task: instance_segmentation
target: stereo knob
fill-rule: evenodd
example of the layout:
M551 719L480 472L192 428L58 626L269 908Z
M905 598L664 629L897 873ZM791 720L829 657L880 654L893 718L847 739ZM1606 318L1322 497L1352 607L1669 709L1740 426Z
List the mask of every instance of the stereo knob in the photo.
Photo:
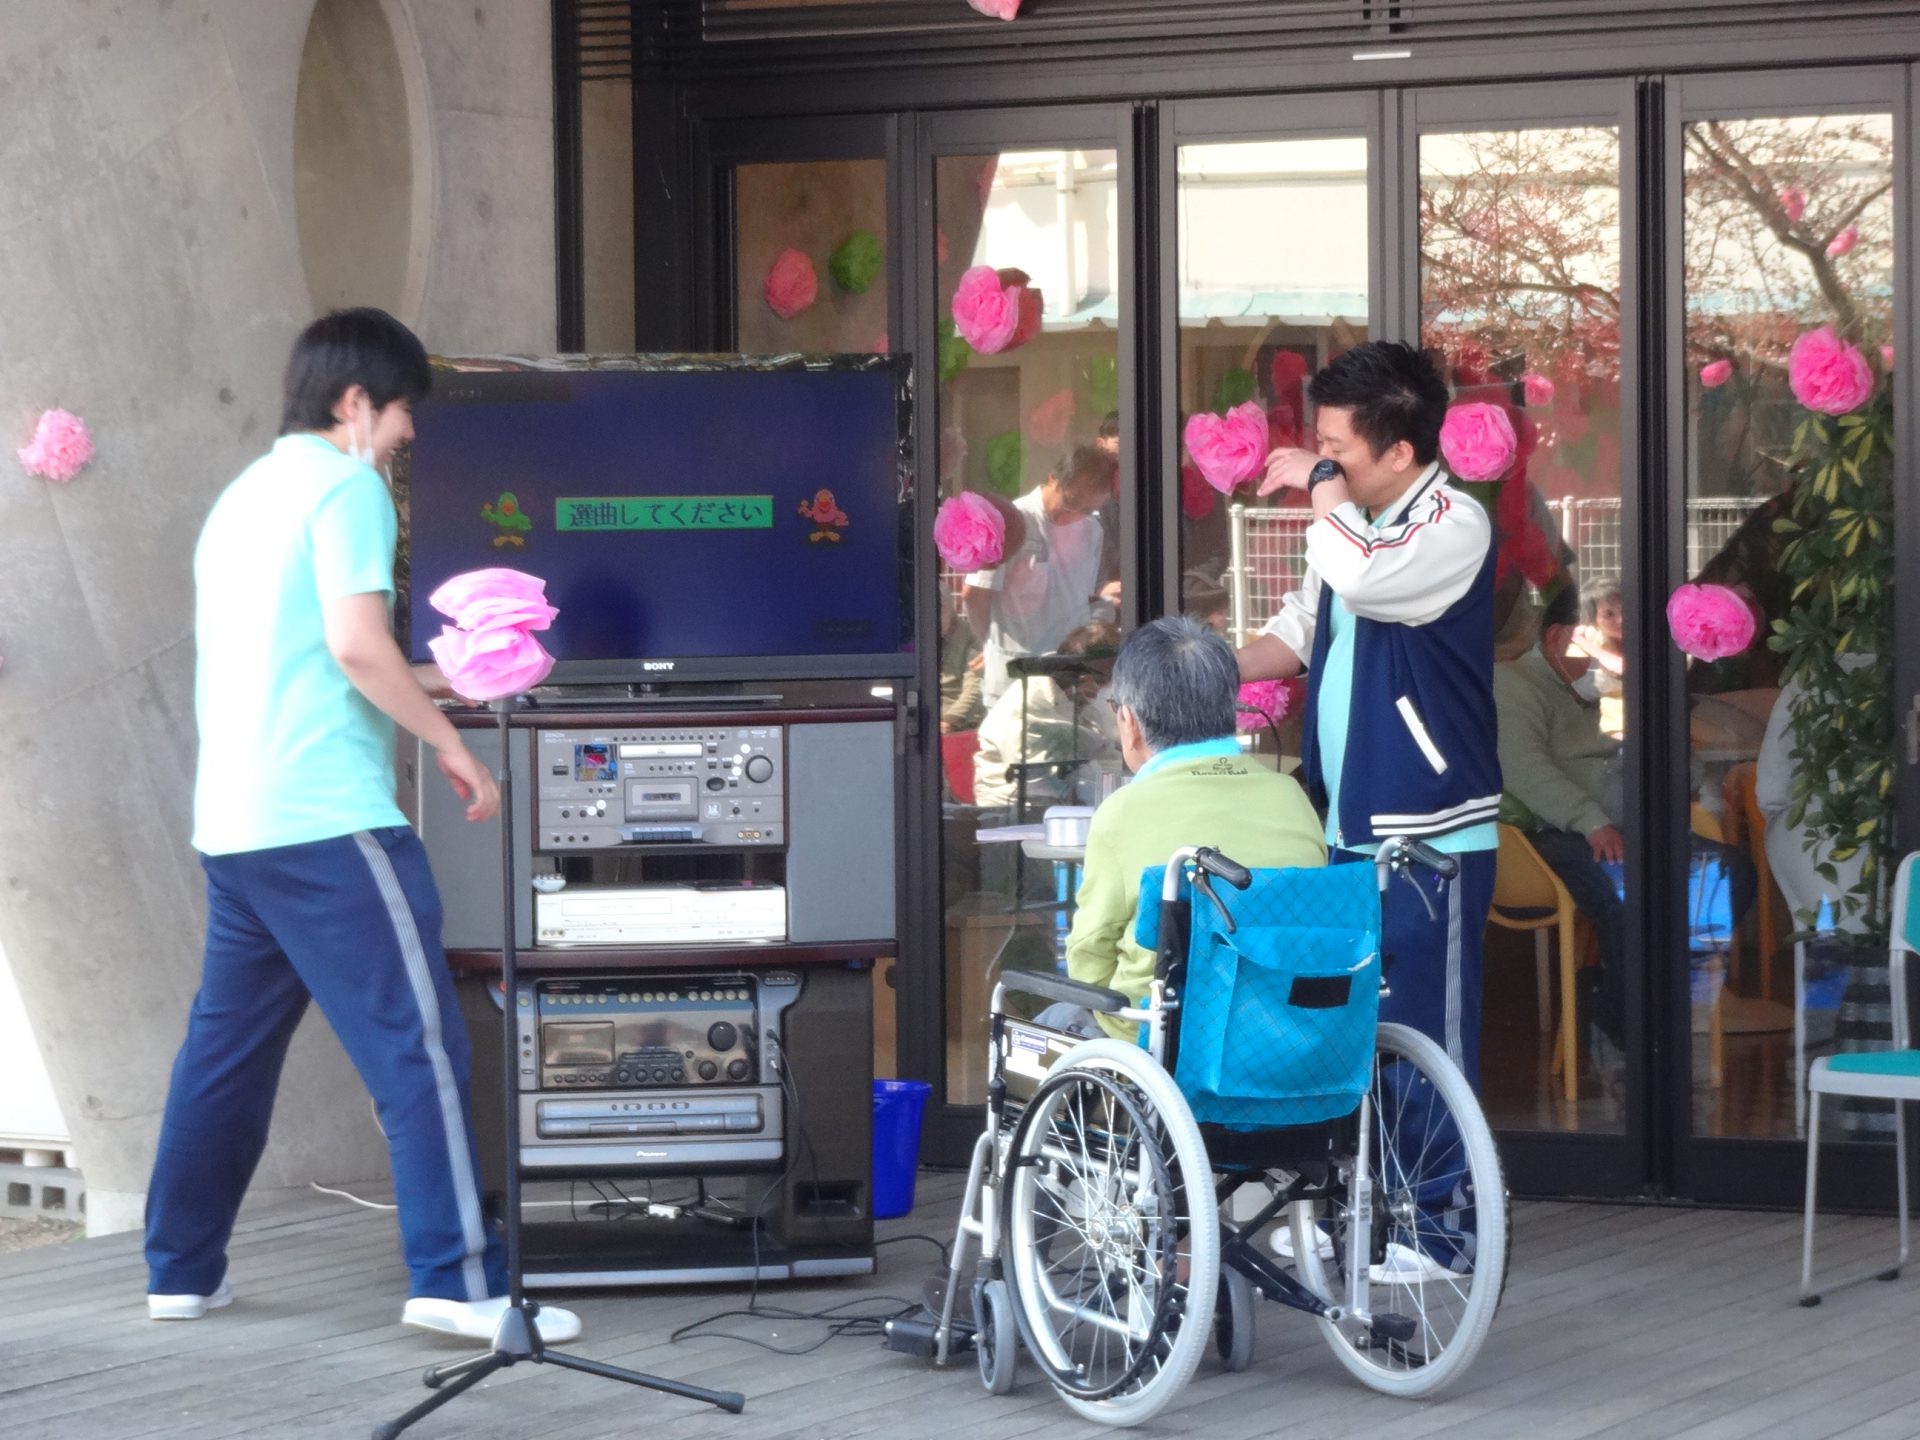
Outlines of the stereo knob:
M626 1083L630 1081L632 1077L631 1071L628 1068L622 1067L615 1072L615 1080L621 1083Z
M709 1047L716 1052L724 1052L733 1048L739 1038L736 1027L730 1023L722 1021L712 1025L707 1033Z
M671 1072L670 1077L674 1082L679 1083L685 1081L685 1072L683 1068L675 1067Z
M727 1070L728 1079L738 1082L747 1078L749 1071L748 1062L743 1058L738 1058L729 1063Z
M703 1059L698 1063L697 1070L700 1079L704 1081L712 1081L718 1076L718 1067L716 1062L710 1059Z
M771 779L774 773L774 766L770 758L764 755L754 755L747 760L745 766L745 775L750 782L763 783Z
M651 1078L656 1082L663 1082L667 1080L668 1076L668 1072L664 1069L660 1068L652 1069Z

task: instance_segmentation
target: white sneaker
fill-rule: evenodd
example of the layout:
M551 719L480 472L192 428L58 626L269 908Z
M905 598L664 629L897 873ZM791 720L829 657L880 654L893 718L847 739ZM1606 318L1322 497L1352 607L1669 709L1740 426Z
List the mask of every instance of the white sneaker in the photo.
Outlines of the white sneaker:
M1292 1225L1288 1223L1280 1223L1270 1234L1270 1246L1278 1257L1291 1262L1295 1257L1295 1250ZM1332 1263L1334 1256L1334 1244L1332 1238L1323 1231L1319 1231L1316 1247L1318 1259L1324 1263Z
M1464 1278L1463 1273L1453 1270L1416 1247L1391 1240L1387 1245L1383 1261L1370 1267L1369 1277L1374 1284L1394 1284L1413 1285L1435 1280Z
M491 1342L508 1307L508 1296L496 1296L480 1302L462 1302L438 1298L416 1297L408 1299L403 1309L402 1323L413 1327L482 1342ZM543 1303L534 1321L544 1344L562 1344L575 1338L582 1332L579 1317L572 1311Z
M227 1307L233 1301L233 1292L230 1284L224 1277L214 1292L209 1295L179 1294L172 1295L148 1294L148 1319L155 1320L192 1320L201 1318L208 1310Z

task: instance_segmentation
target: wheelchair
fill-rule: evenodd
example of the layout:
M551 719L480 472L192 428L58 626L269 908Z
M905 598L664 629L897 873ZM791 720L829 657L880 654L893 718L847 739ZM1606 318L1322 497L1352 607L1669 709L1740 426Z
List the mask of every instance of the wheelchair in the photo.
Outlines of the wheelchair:
M1458 863L1409 839L1389 839L1371 864L1253 872L1211 849L1187 847L1142 879L1143 898L1160 881L1159 906L1141 904L1135 939L1157 957L1146 1002L1051 974L1004 971L994 991L986 1124L975 1145L939 1312L888 1323L886 1345L947 1364L971 1348L987 1391L1008 1393L1022 1349L1065 1403L1084 1418L1123 1427L1143 1423L1175 1400L1211 1345L1229 1371L1251 1363L1259 1298L1312 1315L1342 1365L1370 1388L1399 1397L1428 1397L1458 1380L1483 1345L1502 1293L1509 1259L1509 1207L1494 1140L1466 1079L1438 1044L1410 1028L1376 1020L1382 984L1379 900L1393 876L1421 888L1416 866L1450 880ZM1006 997L1017 993L1139 1023L1142 1040L1082 1039L1011 1013Z

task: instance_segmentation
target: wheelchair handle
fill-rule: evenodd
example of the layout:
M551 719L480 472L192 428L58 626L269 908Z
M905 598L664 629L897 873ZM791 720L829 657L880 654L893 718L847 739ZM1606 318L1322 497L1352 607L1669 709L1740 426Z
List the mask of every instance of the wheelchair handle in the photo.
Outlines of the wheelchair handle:
M1215 849L1203 847L1194 851L1192 858L1198 868L1222 880L1237 889L1245 890L1252 884L1252 877L1248 868L1239 864Z
M1436 850L1411 837L1395 836L1384 842L1376 858L1378 863L1399 866L1408 861L1416 862L1433 871L1443 880L1452 880L1459 874L1459 863L1456 857Z

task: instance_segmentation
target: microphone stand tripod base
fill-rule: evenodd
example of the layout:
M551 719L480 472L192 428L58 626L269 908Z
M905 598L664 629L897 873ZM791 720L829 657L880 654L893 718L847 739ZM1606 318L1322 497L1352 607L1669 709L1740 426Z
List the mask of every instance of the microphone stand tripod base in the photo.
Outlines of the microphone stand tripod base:
M515 701L511 696L494 702L500 741L501 874L503 899L502 984L510 1012L502 1017L503 1095L507 1132L504 1220L510 1298L488 1350L480 1355L428 1368L421 1379L435 1393L395 1419L375 1426L372 1440L392 1440L415 1423L497 1371L522 1361L552 1365L707 1403L735 1415L744 1411L744 1397L737 1392L719 1391L609 1365L547 1348L541 1341L534 1318L540 1307L524 1293L521 1233L522 1222L518 1163L520 1152L515 1036L510 1016L517 975L515 936L510 717Z

